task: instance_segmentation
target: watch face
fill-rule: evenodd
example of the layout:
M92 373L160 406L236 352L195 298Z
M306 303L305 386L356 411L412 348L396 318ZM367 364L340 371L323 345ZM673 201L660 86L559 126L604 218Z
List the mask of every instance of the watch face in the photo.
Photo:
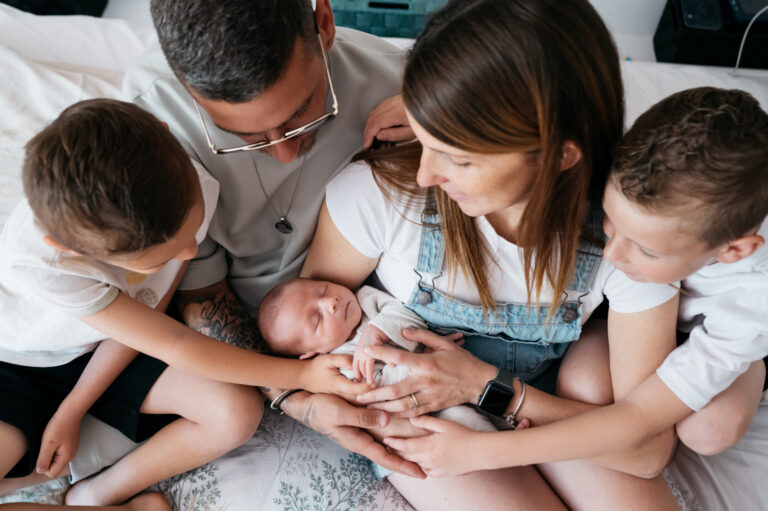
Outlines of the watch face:
M486 387L479 401L479 407L483 410L493 415L500 416L504 414L511 400L514 395L514 391L509 387L496 381L491 381Z

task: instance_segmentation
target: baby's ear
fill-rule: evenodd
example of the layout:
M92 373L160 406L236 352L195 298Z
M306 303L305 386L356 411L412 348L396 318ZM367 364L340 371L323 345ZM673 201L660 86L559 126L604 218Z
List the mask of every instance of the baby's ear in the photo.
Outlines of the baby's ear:
M81 255L81 254L66 247L47 234L45 234L43 240L45 244L56 249L75 255Z
M319 353L317 352L309 352L307 353L301 354L299 357L300 360L303 360L311 358L317 355Z
M742 237L727 243L723 250L717 255L716 260L723 263L733 263L750 256L756 251L765 243L765 239L759 235L755 234Z

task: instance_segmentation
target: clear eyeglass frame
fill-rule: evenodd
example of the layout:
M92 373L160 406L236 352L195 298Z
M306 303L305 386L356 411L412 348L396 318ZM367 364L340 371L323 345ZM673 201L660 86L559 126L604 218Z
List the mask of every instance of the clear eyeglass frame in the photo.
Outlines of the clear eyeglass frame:
M323 46L322 40L318 33L318 39L320 43L321 53L324 64L327 82L332 101L332 105L331 110L318 118L302 126L285 132L281 138L273 140L266 139L262 141L235 147L227 148L218 148L212 141L201 111L197 101L193 100L194 105L207 141L208 146L213 153L218 155L227 154L244 151L263 149L309 133L316 131L330 122L339 114L338 100L333 85L326 55Z

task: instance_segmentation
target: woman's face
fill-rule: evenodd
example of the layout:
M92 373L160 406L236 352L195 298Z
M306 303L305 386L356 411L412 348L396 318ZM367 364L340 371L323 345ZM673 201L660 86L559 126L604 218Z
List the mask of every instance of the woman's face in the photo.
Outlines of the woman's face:
M437 185L454 201L467 216L476 217L495 213L516 212L518 216L527 202L537 169L528 156L522 153L507 153L495 155L472 153L457 149L438 140L428 133L408 114L409 123L424 148L416 181L422 187Z

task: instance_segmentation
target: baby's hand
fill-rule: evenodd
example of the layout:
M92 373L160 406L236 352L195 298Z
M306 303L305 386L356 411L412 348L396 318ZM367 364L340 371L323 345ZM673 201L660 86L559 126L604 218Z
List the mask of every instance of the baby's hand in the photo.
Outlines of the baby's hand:
M378 328L369 323L364 329L357 344L353 359L353 370L355 379L359 381L363 379L370 384L374 384L374 367L375 359L366 354L365 350L368 346L386 344L390 339Z

